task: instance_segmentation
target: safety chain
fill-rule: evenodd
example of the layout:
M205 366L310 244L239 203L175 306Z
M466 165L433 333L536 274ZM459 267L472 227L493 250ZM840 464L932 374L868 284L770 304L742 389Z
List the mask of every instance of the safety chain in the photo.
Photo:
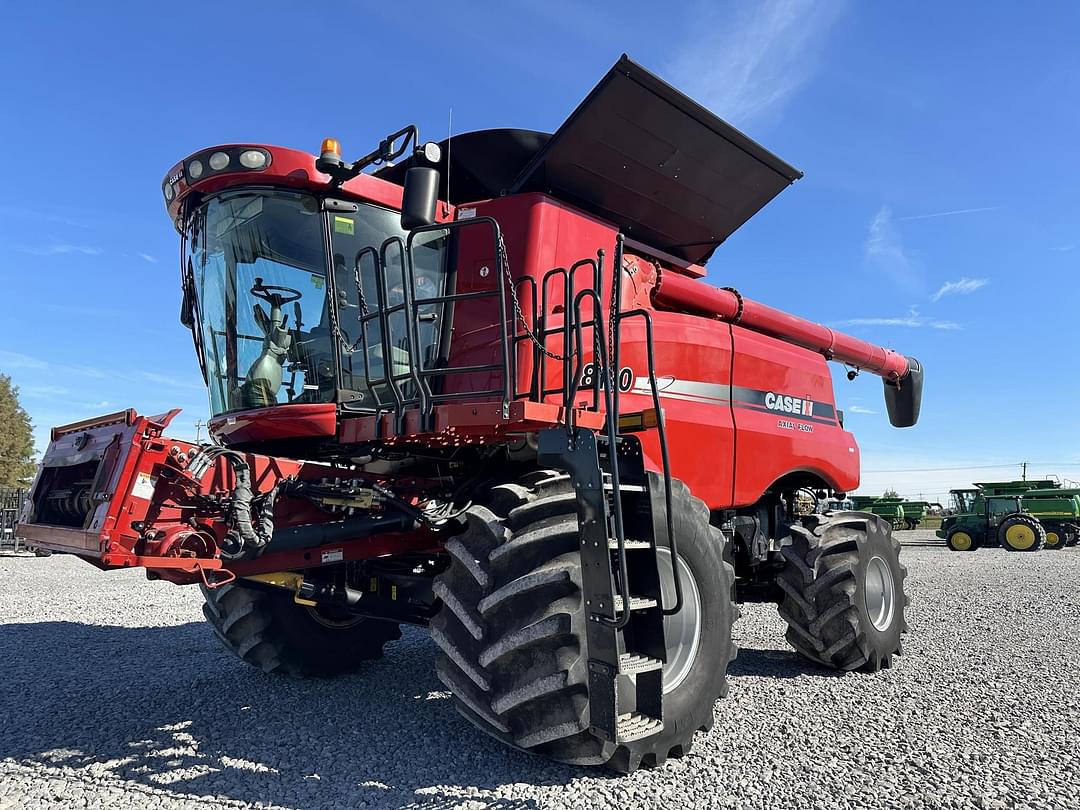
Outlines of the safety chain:
M501 231L498 235L498 246L499 258L502 262L507 283L510 291L515 317L532 343L547 357L558 362L567 362L576 356L576 350L572 349L566 357L549 351L546 347L537 337L528 324L523 314L515 285L512 278L507 253ZM571 316L573 304L567 301L564 312L564 318Z

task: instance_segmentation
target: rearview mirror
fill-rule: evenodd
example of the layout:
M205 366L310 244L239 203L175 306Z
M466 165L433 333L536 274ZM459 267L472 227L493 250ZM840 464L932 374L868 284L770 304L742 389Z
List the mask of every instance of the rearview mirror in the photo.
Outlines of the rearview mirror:
M428 167L414 167L407 170L404 183L401 213L401 224L403 229L410 230L435 223L435 217L440 179L439 171Z

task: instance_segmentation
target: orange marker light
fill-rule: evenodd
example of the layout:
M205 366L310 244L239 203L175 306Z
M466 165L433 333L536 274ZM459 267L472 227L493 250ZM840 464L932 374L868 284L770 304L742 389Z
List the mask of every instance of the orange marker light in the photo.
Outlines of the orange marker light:
M327 138L322 141L321 152L322 159L336 160L340 161L340 156L341 152L339 142L333 138Z

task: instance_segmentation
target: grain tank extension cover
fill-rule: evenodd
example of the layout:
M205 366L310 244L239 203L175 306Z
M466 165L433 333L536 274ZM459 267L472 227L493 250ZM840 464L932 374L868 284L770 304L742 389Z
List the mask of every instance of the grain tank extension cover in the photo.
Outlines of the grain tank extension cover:
M802 174L695 102L624 55L520 173L509 192L541 191L566 201L616 224L630 237L695 263L705 261L727 237Z

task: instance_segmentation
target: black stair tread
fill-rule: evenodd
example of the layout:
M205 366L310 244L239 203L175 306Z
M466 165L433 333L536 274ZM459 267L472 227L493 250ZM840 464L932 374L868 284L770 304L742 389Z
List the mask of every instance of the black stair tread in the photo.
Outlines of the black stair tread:
M620 483L620 492L645 492L646 490L645 485L635 484L628 484ZM613 491L614 487L613 483L609 480L605 480L603 483L603 487L605 491Z
M623 714L618 717L616 728L616 738L619 743L629 742L656 734L663 730L664 724L662 720L636 712Z
M642 484L636 484L620 482L620 491L625 492L646 492L646 487ZM602 483L604 490L609 491L613 490L613 485L611 473L605 472L602 475Z
M630 596L629 610L643 610L653 608L657 606L657 600L653 598L631 595ZM623 600L621 595L615 595L613 598L613 604L616 612L623 612Z
M627 550L636 549L648 549L652 547L651 542L647 540L627 539L624 542L624 546ZM609 538L609 548L615 551L618 547L618 542L616 538Z
M630 675L661 669L665 663L660 659L651 657L637 653L626 652L619 655L619 673Z

